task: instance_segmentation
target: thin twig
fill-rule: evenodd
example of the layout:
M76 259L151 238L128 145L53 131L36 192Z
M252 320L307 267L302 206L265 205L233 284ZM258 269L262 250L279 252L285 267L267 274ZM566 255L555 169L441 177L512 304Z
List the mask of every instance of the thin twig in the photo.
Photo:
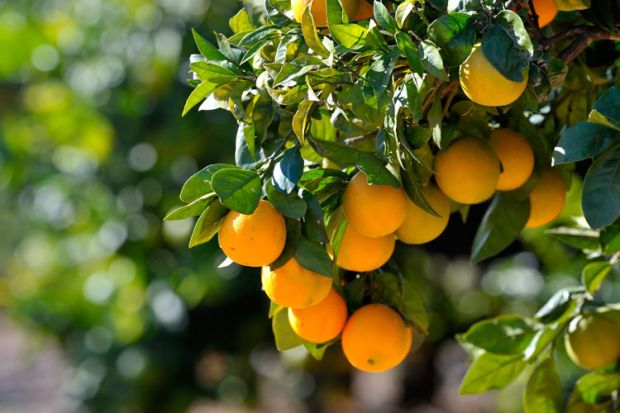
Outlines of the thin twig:
M546 39L541 40L541 44L546 51L559 42L566 40L573 40L573 42L563 50L562 50L558 56L561 60L567 63L575 59L580 54L593 42L599 40L620 40L620 34L611 32L591 26L578 26L566 30L556 35ZM615 29L620 31L620 25L616 25Z

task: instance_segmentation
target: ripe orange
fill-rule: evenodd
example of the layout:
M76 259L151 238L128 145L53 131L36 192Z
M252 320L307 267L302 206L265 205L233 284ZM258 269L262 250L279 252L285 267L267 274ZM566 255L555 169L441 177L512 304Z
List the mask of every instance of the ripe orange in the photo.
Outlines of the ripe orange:
M558 8L554 0L532 0L532 4L538 18L538 24L540 28L541 28L551 23L556 16L558 12Z
M327 296L332 286L332 278L321 275L300 266L298 262L292 257L284 266L272 270L268 267L263 267L261 273L262 288L270 299L275 303L282 306L293 308L306 308L317 304Z
M565 345L567 353L573 362L585 369L596 369L604 367L617 360L620 355L620 327L617 322L600 315L585 315L574 318L569 325L568 332L565 336Z
M353 18L355 20L364 20L369 19L374 17L374 15L373 4L369 2L366 0L360 0L359 5L359 6L356 13Z
M286 226L283 216L267 201L261 200L256 210L250 215L246 215L233 211L228 212L223 222L218 235L219 244L225 255L233 261L243 266L258 267L268 265L275 261L283 251L286 240Z
M530 215L526 225L527 228L534 228L543 226L549 223L559 216L564 207L566 198L566 186L563 179L555 169L546 169L541 172L538 180L531 192L529 196L530 202Z
M495 191L500 173L500 164L490 145L479 139L466 137L455 140L444 150L439 152L435 160L435 179L442 192L455 201L464 204L477 204L489 199Z
M311 13L313 17L316 26L326 26L327 24L326 0L314 0L312 3ZM296 21L301 23L304 12L312 0L291 0L291 7ZM343 0L342 3L345 10L348 16L353 16L358 8L360 0Z
M450 202L447 196L433 185L429 185L421 190L423 195L440 217L431 214L420 208L409 199L407 203L407 215L403 223L396 232L398 239L407 244L421 244L429 242L438 237L447 227L450 215Z
M369 185L366 174L359 171L350 181L345 191L343 203L346 217L350 225L361 234L368 237L381 237L392 233L401 225L405 218L407 209L406 202L406 195L402 189L384 185Z
M502 168L497 185L497 189L503 191L513 190L518 188L524 184L529 178L534 168L534 155L531 147L529 143L523 136L516 132L509 129L496 129L491 134L491 138L490 142L493 149L501 164Z
M382 304L369 304L355 311L346 324L342 336L342 347L346 358L354 367L367 372L380 372L388 370L399 364L404 358L408 352L408 347L411 343L407 327L399 314L389 307Z
M337 265L346 270L362 272L372 271L379 268L387 262L393 253L395 245L395 240L392 234L381 237L373 238L367 237L361 234L354 228L350 225L347 225L341 243L340 249L338 253L336 261Z
M346 303L333 287L326 297L321 301L313 306L301 309L288 308L288 319L293 330L298 336L307 341L314 343L323 343L331 340L335 338L342 332L348 315Z
M460 67L459 76L461 87L469 99L478 104L486 106L503 106L511 104L519 98L526 88L528 81L528 74L526 73L522 82L515 82L505 77L493 66L485 56L482 49L481 44L476 44L472 50L470 55Z

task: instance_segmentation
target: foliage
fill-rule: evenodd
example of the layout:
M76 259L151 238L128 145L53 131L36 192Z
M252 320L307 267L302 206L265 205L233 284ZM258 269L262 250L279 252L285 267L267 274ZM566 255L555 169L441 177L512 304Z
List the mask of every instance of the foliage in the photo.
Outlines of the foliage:
M580 93L570 82L583 69L569 65L581 51L572 46L560 49L564 33L551 37L540 30L527 5L519 2L510 10L500 1L419 2L408 0L392 2L392 12L380 2L374 2L374 20L350 22L339 0L327 0L327 27L316 27L309 7L298 24L292 20L288 2L268 0L263 3L248 3L231 21L232 37L218 36L217 48L194 32L200 54L191 58L193 90L182 113L200 104L199 110L225 108L237 119L236 167L227 167L200 181L195 175L186 184L187 189L209 199L214 193L229 209L249 215L263 195L261 189L293 226L302 228L289 240L283 256L295 255L303 266L333 277L349 301L350 311L364 302L382 302L394 306L419 332L426 333L429 321L422 300L394 262L342 286L343 274L323 252L335 238L333 227L328 238L309 239L308 233L325 233L325 223L335 217L349 176L358 170L365 172L371 185L386 185L404 188L410 200L430 214L436 214L420 190L430 182L434 155L464 134L488 140L490 123L515 128L527 137L536 156L537 170L560 164L569 164L588 158L595 158L586 176L581 197L587 227L556 228L549 234L584 250L593 261L583 269L583 287L559 290L533 317L503 316L475 324L458 338L475 358L460 388L466 394L501 388L513 382L530 365L537 365L530 375L524 398L525 411L558 411L561 404L561 383L552 357L553 349L568 322L588 306L607 307L591 299L618 261L616 223L620 212L619 189L618 102L617 70L611 69L597 84L598 101L592 105L587 123L568 115L565 102ZM519 190L496 194L478 228L471 254L473 261L489 258L509 247L525 228L529 212L528 195L536 181L536 175ZM528 79L527 91L514 103L502 108L482 107L459 94L458 67L479 42L485 57L502 76L516 83ZM557 2L561 11L589 10L583 13L573 12L567 20L573 26L604 13L605 5ZM280 349L302 345L276 311L272 325ZM321 205L316 221L301 213L311 209L310 200ZM579 403L597 399L597 395L584 398L575 393ZM585 115L590 109L589 101L579 100ZM226 179L218 191L215 183L218 174ZM572 178L571 168L561 169L568 182ZM466 216L469 205L454 205ZM562 130L558 144L556 135L564 123L572 126ZM615 22L606 38L614 38ZM195 231L207 224L198 221Z

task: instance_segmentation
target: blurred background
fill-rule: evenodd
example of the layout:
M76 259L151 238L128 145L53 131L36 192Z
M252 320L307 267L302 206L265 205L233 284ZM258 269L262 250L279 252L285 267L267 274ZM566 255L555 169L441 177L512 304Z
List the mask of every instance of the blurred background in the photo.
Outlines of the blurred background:
M258 271L234 266L217 269L223 258L215 241L190 251L186 248L192 221L162 222L162 217L177 204L177 193L187 177L210 162L233 162L235 123L227 111L193 112L182 120L180 114L187 93L188 55L194 52L190 27L213 39L212 31L231 33L226 22L242 5L234 0L0 0L0 251L0 413L115 412L123 413L230 412L520 412L521 382L500 393L463 397L457 391L468 360L453 337L477 320L510 311L530 316L557 288L578 283L580 256L535 231L526 232L521 244L484 266L470 265L466 256L484 207L474 208L466 225L454 215L448 232L424 249L399 247L398 257L407 275L423 292L431 314L430 337L416 340L414 351L401 367L381 375L352 372L335 345L321 363L311 360L302 348L279 354L273 345L266 297L261 293ZM560 356L566 391L580 372ZM580 182L575 178L567 214L578 211ZM608 300L620 296L620 286L611 282L603 293Z

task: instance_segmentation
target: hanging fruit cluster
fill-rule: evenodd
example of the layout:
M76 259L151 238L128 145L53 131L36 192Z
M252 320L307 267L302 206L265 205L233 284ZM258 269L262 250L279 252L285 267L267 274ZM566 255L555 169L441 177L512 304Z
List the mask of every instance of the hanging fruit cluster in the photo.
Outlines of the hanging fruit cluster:
M439 237L448 225L451 213L459 211L464 218L470 206L493 199L473 241L472 259L480 260L497 254L515 240L523 229L545 226L561 215L571 180L568 168L551 167L556 137L532 125L528 114L538 113L553 89L562 83L567 70L565 63L551 54L553 48L534 43L529 35L553 19L552 0L506 9L503 2L450 1L447 9L432 1L405 0L386 4L361 0L269 0L259 7L248 5L230 20L233 36L216 35L218 48L194 32L200 55L191 56L194 89L185 106L184 114L200 103L200 110L224 108L237 119L235 165L217 164L208 166L187 180L179 196L187 205L170 213L167 220L199 216L189 246L206 242L219 233L219 246L230 260L248 267L260 267L263 289L273 304L270 313L279 350L303 344L318 359L328 346L340 340L344 354L352 365L364 371L383 371L398 365L408 353L413 343L427 332L428 319L421 296L391 259L397 241L407 244L425 244ZM584 208L589 222L599 216ZM533 15L539 26L525 27Z

